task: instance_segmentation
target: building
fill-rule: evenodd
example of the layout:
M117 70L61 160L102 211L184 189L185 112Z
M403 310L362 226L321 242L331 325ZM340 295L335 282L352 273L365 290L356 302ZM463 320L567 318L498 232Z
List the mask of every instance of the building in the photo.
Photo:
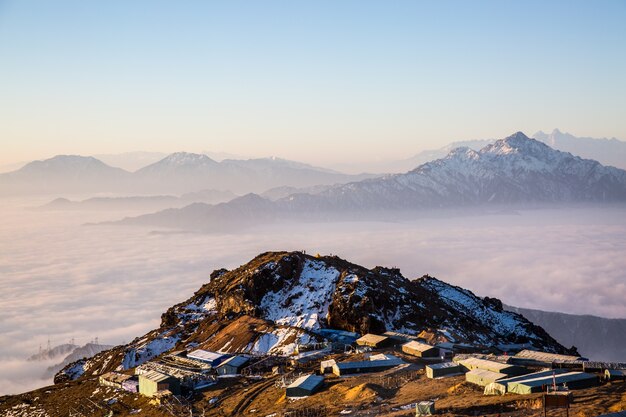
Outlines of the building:
M437 378L447 376L455 375L463 373L465 370L462 366L456 363L452 362L442 362L444 363L432 364L426 365L425 370L428 378Z
M362 346L366 346L374 348L380 348L389 346L393 343L391 339L387 336L379 335L369 333L356 340L357 345Z
M187 358L192 359L206 363L213 367L215 367L230 357L230 355L216 352L209 351L201 349L197 349L187 354Z
M465 374L466 381L483 387L500 380L507 378L508 375L501 373L491 371L482 369L473 369Z
M320 366L320 373L323 374L328 373L332 373L333 369L333 367L336 363L335 359L331 359L329 360L321 361Z
M544 391L547 386L552 385L555 381L557 386L561 386L565 385L570 389L581 389L596 386L599 378L594 375L582 372L566 372L554 375L547 375L538 377L533 374L526 375L527 378L507 383L507 392L522 394L529 394Z
M390 360L402 362L400 359L395 356L390 354L379 353L377 354L373 354L366 358L371 361L378 360Z
M470 357L459 361L455 361L469 371L476 369L484 370L496 373L504 374L510 376L522 375L528 372L526 368L520 366L489 360Z
M333 373L338 376L353 374L376 372L384 371L395 367L405 362L396 358L394 359L374 360L351 362L341 362L333 365Z
M123 389L123 383L129 379L133 376L115 372L109 372L104 374L99 377L99 385L104 386L112 387L118 389Z
M567 373L567 371L563 369L557 369L551 370L537 372L520 376L510 377L505 378L489 384L485 387L484 395L504 395L508 390L508 383L513 382L520 381L531 378L552 377L553 375Z
M359 337L359 333L350 332L342 330L328 329L319 329L313 332L319 335L326 339L336 343L350 345L356 342Z
M311 374L300 377L297 379L286 388L286 397L304 397L309 396L320 390L323 385L325 377Z
M139 384L138 377L136 376L132 376L132 377L126 380L122 383L122 389L129 392L134 393L140 392L139 391Z
M435 347L428 344L416 341L411 341L402 345L402 351L407 354L418 357L423 358L438 358L440 355L439 349Z
M525 349L512 356L511 359L515 364L542 366L551 366L555 364L568 365L566 364L574 365L578 365L582 366L582 362L588 359L578 356L556 354Z
M417 336L391 331L387 331L382 334L388 337L392 340L392 341L394 345L399 345L404 344L413 340L417 340L420 338Z
M240 356L233 356L223 361L218 366L217 364L216 370L219 375L233 375L240 374L241 371L249 361L248 357Z
M416 416L429 415L434 415L435 413L435 402L433 401L421 401L416 404Z
M146 396L151 397L161 391L169 391L173 394L177 395L180 394L180 383L177 378L154 371L150 371L139 375L139 393Z
M605 379L609 381L620 380L626 380L626 369L606 369L604 375L605 373Z

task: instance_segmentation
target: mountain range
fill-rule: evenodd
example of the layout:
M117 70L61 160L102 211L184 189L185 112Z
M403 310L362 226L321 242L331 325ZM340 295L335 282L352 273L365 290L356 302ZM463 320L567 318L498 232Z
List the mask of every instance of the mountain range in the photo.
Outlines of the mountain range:
M43 161L34 161L15 171L0 174L0 196L46 194L44 195L71 193L80 194L113 193L127 195L166 194L170 193L179 194L211 189L227 190L234 193L261 192L271 188L281 186L304 187L317 185L343 183L370 177L374 175L349 175L330 170L292 161L276 158L266 158L243 160L225 160L218 162L203 154L177 152L132 173L119 168L112 167L95 158L71 155L59 155Z
M299 252L266 252L230 272L224 269L214 271L209 282L201 287L192 297L170 308L162 315L160 327L124 345L99 353L91 359L83 359L68 365L54 377L56 382L97 375L110 370L130 369L169 351L190 348L199 348L232 353L288 355L294 352L297 345L323 341L320 330L329 328L361 333L393 331L417 335L431 342L463 342L483 346L495 346L501 344L527 344L550 352L573 353L555 340L542 329L518 314L504 310L498 299L478 297L468 290L453 286L429 276L411 280L404 277L398 269L379 267L368 269L333 256L312 256Z
M597 360L612 362L626 362L626 319L613 319L587 315L577 315L515 307L505 306L504 309L521 314L529 320L543 328L560 343L567 346L576 346L581 355Z
M151 211L169 208L182 207L197 202L201 202L209 204L215 204L232 200L238 196L230 191L212 190L203 190L196 192L186 193L180 196L166 195L144 196L116 197L95 197L77 201L64 198L58 198L37 208L43 210L98 210L102 211L117 210L136 210Z
M583 159L566 152L557 151L545 144L518 132L476 151L466 147L453 149L446 157L422 165L407 173L391 175L333 186L312 193L300 192L272 201L252 193L219 205L194 204L180 209L173 209L122 220L121 223L211 230L287 219L352 219L392 213L395 218L399 213L420 210L456 209L507 205L520 208L539 205L573 203L626 203L626 171L602 165L596 161Z

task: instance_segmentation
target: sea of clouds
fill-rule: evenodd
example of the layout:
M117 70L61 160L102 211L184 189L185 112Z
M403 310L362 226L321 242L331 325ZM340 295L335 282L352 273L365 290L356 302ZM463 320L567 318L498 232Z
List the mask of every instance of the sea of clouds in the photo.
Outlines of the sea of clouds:
M110 226L84 226L85 223L117 219L131 213L107 212L62 212L31 210L13 202L0 207L0 394L17 393L52 383L40 378L44 368L52 363L25 362L25 358L35 353L50 338L54 346L73 338L82 345L98 336L101 343L116 344L128 341L159 325L161 315L168 307L185 299L207 281L211 271L219 267L234 268L267 250L305 250L309 253L334 254L368 267L379 265L400 267L406 277L413 278L428 274L469 289L482 296L497 297L509 305L580 314L592 314L608 317L626 317L626 213L623 208L589 209L550 209L467 217L429 218L408 222L357 222L264 226L234 234L176 233L142 227Z

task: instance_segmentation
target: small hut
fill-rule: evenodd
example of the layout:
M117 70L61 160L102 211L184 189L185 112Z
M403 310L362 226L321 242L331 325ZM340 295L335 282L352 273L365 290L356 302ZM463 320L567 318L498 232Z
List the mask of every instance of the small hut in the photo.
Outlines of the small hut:
M286 397L304 397L309 396L313 394L319 390L323 385L325 377L311 374L300 377L291 384L286 388Z
M104 386L112 387L118 389L123 389L123 383L127 380L133 376L115 372L107 372L99 377L99 385Z
M460 365L451 361L442 363L426 365L426 374L428 378L436 378L460 374L464 372L464 368Z
M609 381L613 381L618 380L626 381L626 369L606 369L605 372L605 380Z
M243 368L249 361L248 357L241 356L234 356L225 360L218 365L217 364L216 370L219 375L236 375L240 373Z
M386 336L369 333L356 340L357 345L362 346L366 346L374 348L380 348L390 346L392 343L391 339Z
M423 358L435 358L440 356L439 349L435 347L428 344L416 341L410 341L402 346L402 351L407 354L418 357Z
M180 394L180 382L177 378L154 371L150 371L143 374L139 375L139 392L144 395L149 397L153 397L159 392L164 391L168 391L176 395Z

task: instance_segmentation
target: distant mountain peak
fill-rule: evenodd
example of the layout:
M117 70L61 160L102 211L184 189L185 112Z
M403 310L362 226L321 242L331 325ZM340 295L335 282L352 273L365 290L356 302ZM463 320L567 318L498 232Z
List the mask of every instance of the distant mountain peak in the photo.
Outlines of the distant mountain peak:
M516 132L516 133L505 138L496 141L495 143L484 148L479 152L484 153L489 153L499 155L505 155L521 153L524 154L533 154L537 155L543 153L547 154L552 153L559 153L542 142L536 140L528 137L523 132Z
M479 153L466 146L463 146L452 149L448 154L447 158L464 158L475 159L479 157Z
M191 153L185 152L174 152L163 159L158 163L164 163L172 165L185 165L208 164L216 164L217 162L213 160L206 155L202 154Z

